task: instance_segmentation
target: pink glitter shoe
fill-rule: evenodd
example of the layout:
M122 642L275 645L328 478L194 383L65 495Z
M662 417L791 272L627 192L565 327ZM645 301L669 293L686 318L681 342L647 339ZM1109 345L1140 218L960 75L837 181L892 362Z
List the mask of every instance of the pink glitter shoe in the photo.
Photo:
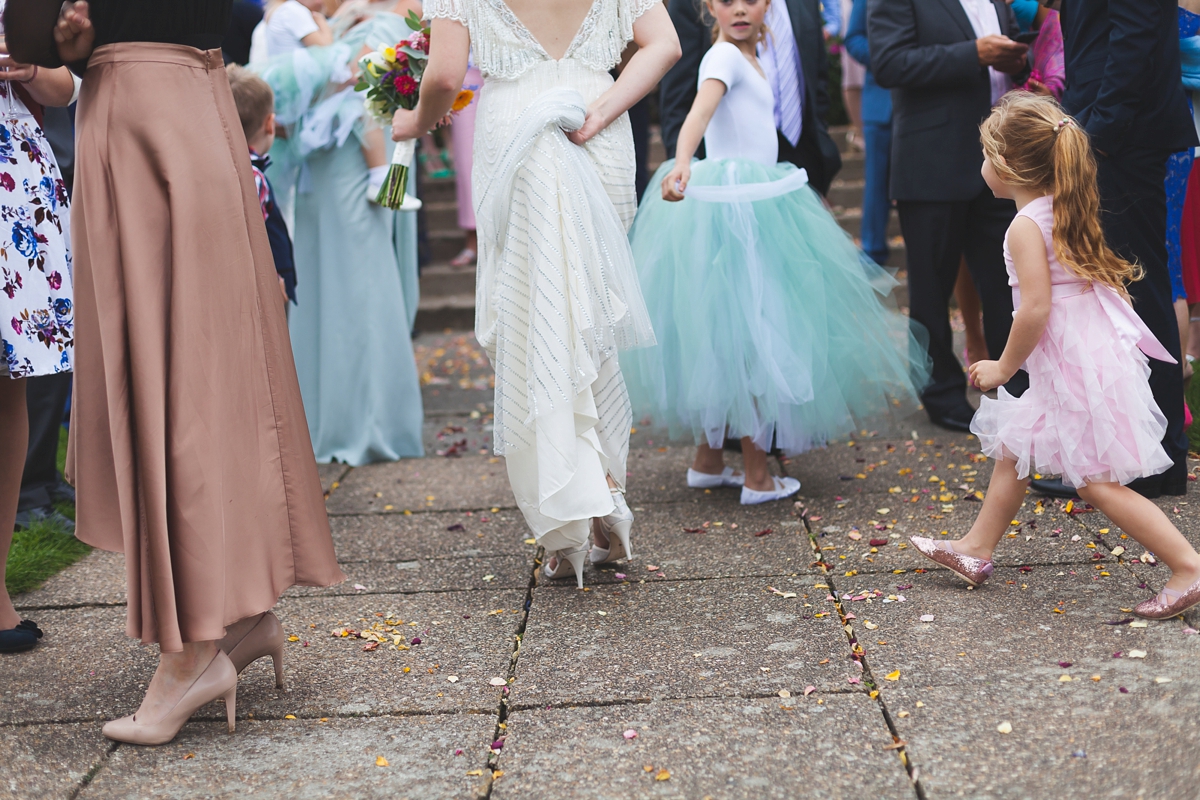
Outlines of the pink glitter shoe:
M1132 612L1143 618L1161 620L1176 616L1200 603L1200 581L1196 581L1182 593L1164 587L1156 597L1144 601L1136 606Z
M958 553L953 550L951 541L940 542L926 537L913 536L908 538L918 552L930 560L950 570L965 580L973 587L981 585L993 573L993 561L981 559Z

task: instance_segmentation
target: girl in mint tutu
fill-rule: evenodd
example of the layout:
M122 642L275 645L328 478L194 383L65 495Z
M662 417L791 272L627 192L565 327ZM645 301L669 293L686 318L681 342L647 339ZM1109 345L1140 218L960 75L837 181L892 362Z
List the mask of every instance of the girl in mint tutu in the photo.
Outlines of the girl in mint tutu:
M1018 91L1007 95L982 125L983 177L996 196L1015 200L1018 212L1006 235L1004 254L1016 311L1009 339L1000 360L982 360L970 366L971 383L985 392L1001 386L1022 366L1029 372L1029 389L1017 399L999 387L997 399L983 398L971 426L985 454L996 461L985 500L971 531L955 541L911 537L916 550L977 586L993 573L992 553L1024 500L1030 472L1061 473L1064 482L1170 567L1172 574L1162 592L1133 609L1140 616L1164 620L1200 603L1200 556L1156 504L1122 484L1159 473L1173 465L1161 444L1167 423L1150 391L1148 358L1176 362L1134 311L1125 284L1142 277L1141 268L1117 256L1106 244L1101 225L1095 163L1087 135L1053 100Z
M695 488L741 487L741 503L754 504L791 496L801 487L797 479L771 476L766 457L774 442L786 454L797 454L859 429L901 420L919 407L918 393L928 377L925 352L910 331L909 320L884 304L896 283L853 244L808 185L805 171L778 163L772 91L755 54L758 46L771 47L763 22L769 0L713 0L706 6L715 20L715 43L700 64L698 94L679 136L676 160L664 163L656 175L663 193L644 200L629 235L659 346L623 354L622 361L635 412L669 427L673 437L690 431L699 445L687 482ZM722 448L725 437L741 438L745 476L724 467ZM703 136L708 159L690 162Z

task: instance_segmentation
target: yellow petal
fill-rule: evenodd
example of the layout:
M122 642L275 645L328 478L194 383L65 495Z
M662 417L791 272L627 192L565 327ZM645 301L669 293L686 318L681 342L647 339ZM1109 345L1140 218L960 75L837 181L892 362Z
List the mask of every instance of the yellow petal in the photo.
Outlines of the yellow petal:
M378 756L375 763L379 767L388 767L389 765L388 761L382 756Z
M898 681L901 675L901 671L897 669L890 673L885 676L885 680L892 681Z

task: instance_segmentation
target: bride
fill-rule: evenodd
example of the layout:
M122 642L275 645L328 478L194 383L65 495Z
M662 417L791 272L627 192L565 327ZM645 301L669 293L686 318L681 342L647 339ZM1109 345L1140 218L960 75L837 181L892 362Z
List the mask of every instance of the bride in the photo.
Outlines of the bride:
M496 454L505 456L513 491L531 529L547 552L546 574L557 579L574 573L580 588L590 529L595 542L589 560L601 564L629 557L632 515L623 497L632 413L616 351L655 343L626 234L636 211L634 150L627 110L651 90L680 55L679 39L661 0L430 0L424 6L432 23L430 56L416 110L396 112L393 139L416 139L444 117L461 87L470 49L486 83L477 112L473 182L479 241L475 336L488 353L496 373L494 442ZM610 75L631 40L638 48L615 82Z

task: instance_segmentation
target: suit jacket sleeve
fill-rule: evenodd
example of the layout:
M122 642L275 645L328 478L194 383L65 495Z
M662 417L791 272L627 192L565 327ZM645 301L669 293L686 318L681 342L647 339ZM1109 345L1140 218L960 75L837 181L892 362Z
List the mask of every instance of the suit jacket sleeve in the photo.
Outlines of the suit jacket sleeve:
M1155 54L1160 26L1168 24L1163 18L1164 4L1135 0L1108 0L1108 10L1112 33L1109 38L1108 55L1101 84L1095 102L1082 122L1097 150L1111 153L1119 149L1128 129L1133 122L1142 99L1142 87L1155 84L1156 79L1152 73L1159 61Z
M846 34L844 38L844 45L852 57L869 70L871 69L869 44L867 34L866 17L867 4L866 0L854 0L852 11L848 23Z
M661 133L667 157L674 158L677 141L682 125L694 101L697 91L697 80L700 62L711 43L711 33L699 17L695 0L669 0L668 11L679 36L682 52L680 59L670 68L660 83L660 109Z
M868 0L867 25L873 75L877 83L883 88L931 88L969 85L978 80L981 68L974 40L945 44L919 45L914 3L930 0Z

